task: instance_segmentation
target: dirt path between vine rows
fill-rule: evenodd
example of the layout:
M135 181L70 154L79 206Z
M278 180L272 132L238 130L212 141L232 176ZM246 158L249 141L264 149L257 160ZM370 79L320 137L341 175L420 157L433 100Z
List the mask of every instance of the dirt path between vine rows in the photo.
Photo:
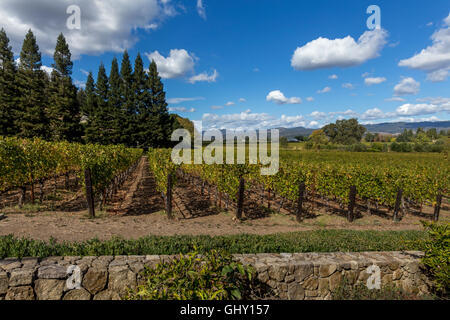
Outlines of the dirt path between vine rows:
M5 219L0 220L0 235L12 234L16 236L45 240L52 238L62 241L82 241L94 238L105 240L117 236L128 239L134 239L149 235L223 235L247 233L252 234L267 234L298 231L332 229L375 230L423 230L420 221L425 217L409 214L405 215L399 223L381 216L362 213L362 217L349 224L343 216L331 214L325 210L317 210L312 216L301 223L296 222L293 215L273 213L258 219L251 219L241 222L234 221L234 211L225 212L215 207L213 202L208 203L209 198L199 193L198 188L194 188L187 183L181 183L175 188L174 201L174 209L177 220L169 221L164 211L164 203L160 193L156 189L155 181L148 171L148 161L144 156L135 170L102 212L97 212L96 219L89 219L85 209L49 211L45 208L34 207L23 209L15 207L0 209L5 215ZM440 220L450 222L450 213L446 200L445 209L441 211ZM432 208L426 207L423 211L429 218L432 213ZM184 215L180 212L180 208L184 210Z

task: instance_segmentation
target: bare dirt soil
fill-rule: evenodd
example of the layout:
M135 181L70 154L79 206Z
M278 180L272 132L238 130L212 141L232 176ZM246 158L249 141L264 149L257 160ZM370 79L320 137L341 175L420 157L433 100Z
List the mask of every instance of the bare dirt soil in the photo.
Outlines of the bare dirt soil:
M226 208L226 201L221 199L221 208L216 205L215 194L201 193L199 184L193 185L181 179L174 191L173 207L176 219L172 221L167 219L164 209L164 202L161 194L156 191L155 182L149 173L147 159L143 157L137 168L121 188L107 204L103 211L97 211L95 220L88 218L84 197L81 187L75 184L75 177L71 177L69 190L64 189L65 181L59 178L56 189L53 182L46 185L42 204L38 200L35 205L26 204L20 209L14 201L17 195L13 192L0 199L0 212L6 213L6 218L0 221L0 235L14 234L15 236L46 240L52 237L60 241L80 241L96 238L103 240L118 236L128 239L133 239L149 235L223 235L247 233L256 234L265 234L324 229L389 230L422 230L420 220L430 220L433 211L432 207L424 207L421 212L409 212L403 216L401 221L397 222L392 221L391 214L370 214L363 208L357 209L357 219L351 223L346 220L345 215L335 210L316 204L306 203L304 207L309 208L308 216L300 223L296 222L295 216L282 210L278 214L277 205L273 204L275 211L270 214L263 214L256 218L252 213L252 218L239 222L234 219L234 209L230 204L228 212ZM441 221L450 221L449 203L445 200L440 216ZM255 203L251 203L246 205L254 211Z

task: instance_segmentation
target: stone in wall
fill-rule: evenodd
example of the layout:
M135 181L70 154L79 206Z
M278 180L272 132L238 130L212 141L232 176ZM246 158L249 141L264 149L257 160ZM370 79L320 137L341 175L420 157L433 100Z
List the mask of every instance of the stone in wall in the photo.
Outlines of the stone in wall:
M361 253L318 253L242 254L234 255L235 260L251 265L255 268L258 280L272 289L281 299L300 300L330 299L334 290L339 287L344 278L352 285L373 281L374 275L367 272L369 267L378 272L380 285L393 284L416 294L427 294L431 284L420 268L421 252L365 252ZM25 258L21 259L9 258L0 260L0 300L91 300L117 300L125 297L130 289L134 289L142 278L141 273L145 267L155 267L159 262L172 260L175 256L149 256L129 256L73 257Z

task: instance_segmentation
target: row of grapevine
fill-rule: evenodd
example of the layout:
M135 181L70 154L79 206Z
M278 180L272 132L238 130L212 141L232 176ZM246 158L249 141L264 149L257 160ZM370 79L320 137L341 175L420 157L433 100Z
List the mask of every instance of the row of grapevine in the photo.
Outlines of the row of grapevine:
M286 153L281 155L280 167L277 174L264 176L260 174L261 165L198 164L182 165L183 171L199 178L208 184L216 186L219 191L226 194L235 202L238 191L240 177L244 177L248 188L263 188L293 202L297 201L301 182L305 184L307 193L313 196L318 196L337 201L343 205L347 205L349 200L349 190L351 186L356 187L358 199L381 205L394 207L399 189L403 190L403 198L409 202L417 205L428 204L435 205L438 194L447 194L450 190L450 166L448 160L440 155L418 154L411 155L395 154L376 154L341 152L298 152L290 154ZM170 166L170 151L164 150L165 157L162 157L160 151L153 150L154 163L152 171L156 172L158 185L164 190L167 183L167 170Z
M176 184L176 171L178 166L172 162L171 157L171 149L158 149L150 148L148 152L149 169L152 173L155 180L158 191L166 195L168 188L168 178L170 174L174 179L171 183Z
M57 142L48 142L37 138L33 139L5 138L0 136L0 192L2 192L32 184L70 171L75 172L79 175L80 180L84 182L84 169L90 168L92 176L92 186L94 193L103 191L119 173L124 171L139 159L143 150L127 148L123 146L104 146L93 144L82 145L77 143Z

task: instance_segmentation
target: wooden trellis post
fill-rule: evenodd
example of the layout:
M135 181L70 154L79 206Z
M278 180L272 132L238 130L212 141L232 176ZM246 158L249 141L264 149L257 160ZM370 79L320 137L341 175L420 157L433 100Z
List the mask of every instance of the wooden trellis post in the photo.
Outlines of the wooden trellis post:
M348 207L347 218L349 222L352 222L354 218L354 210L356 199L356 195L357 191L355 186L351 186L350 188L349 197L349 203Z
M166 211L169 219L173 219L172 212L172 175L170 172L168 175L167 181L167 185L166 204Z
M86 198L88 206L89 214L90 218L94 218L95 216L94 199L93 188L92 190L91 172L89 168L87 168L84 173L85 175Z
M440 193L437 195L436 204L434 208L434 214L433 219L434 221L438 221L439 217L440 211L442 200L442 194Z
M402 189L399 189L397 193L396 203L395 203L393 219L395 221L399 221L398 214L399 214L402 198Z
M304 199L305 186L305 182L301 182L299 188L298 198L297 207L296 218L298 222L301 222L302 220L302 207Z
M241 220L242 216L243 206L244 200L245 182L244 178L242 176L240 179L239 186L237 204L236 215L236 219Z

